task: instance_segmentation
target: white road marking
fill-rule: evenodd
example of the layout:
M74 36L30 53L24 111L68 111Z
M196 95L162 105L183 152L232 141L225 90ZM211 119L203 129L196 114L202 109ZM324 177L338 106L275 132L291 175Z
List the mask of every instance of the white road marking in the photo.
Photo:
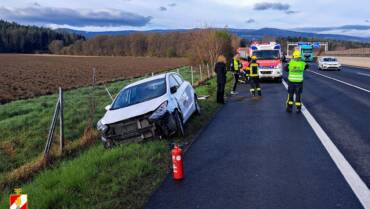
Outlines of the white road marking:
M302 112L304 116L325 148L334 162L341 173L365 209L370 209L370 191L369 189L356 172L343 155L318 123L315 119L306 108L303 104L302 108ZM283 84L287 90L288 86L287 84L283 79Z
M355 88L366 92L369 93L370 93L370 90L354 85L343 81L338 79L327 76L320 73L315 72L311 70L306 70L310 72L326 78L336 81L341 83Z
M370 77L370 74L362 73L359 72L356 74L366 76Z

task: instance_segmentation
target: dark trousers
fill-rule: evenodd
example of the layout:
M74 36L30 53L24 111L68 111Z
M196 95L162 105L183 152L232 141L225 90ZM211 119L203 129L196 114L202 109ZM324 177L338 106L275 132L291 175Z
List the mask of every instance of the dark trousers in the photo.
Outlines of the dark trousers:
M260 97L261 95L261 91L259 77L257 76L253 76L249 78L249 82L251 87L250 90L251 94L254 96L255 96L257 92Z
M303 90L303 84L302 82L298 83L288 82L288 94L287 107L292 108L294 102L297 108L297 109L301 109L302 104L301 103L301 97ZM294 94L295 96L295 102L294 100Z
M224 103L224 96L225 82L221 81L222 82L218 81L217 84L217 103Z
M239 78L239 73L234 73L234 78L233 91L236 91L237 86Z

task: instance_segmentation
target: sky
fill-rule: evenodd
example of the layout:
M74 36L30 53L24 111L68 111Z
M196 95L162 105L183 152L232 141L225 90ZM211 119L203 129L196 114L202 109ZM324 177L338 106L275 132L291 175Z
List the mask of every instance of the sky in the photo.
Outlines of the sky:
M9 21L15 21L22 24L36 25L54 28L68 28L91 31L124 30L176 29L184 29L204 27L220 27L257 29L258 28L269 27L287 29L305 27L316 27L350 25L365 25L370 26L370 0L362 0L341 1L337 0L289 0L283 1L271 0L147 0L0 0L0 18Z

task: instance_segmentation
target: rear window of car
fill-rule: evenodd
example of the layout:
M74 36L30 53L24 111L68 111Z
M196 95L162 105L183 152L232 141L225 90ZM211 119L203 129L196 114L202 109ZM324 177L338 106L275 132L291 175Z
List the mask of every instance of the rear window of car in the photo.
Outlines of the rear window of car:
M323 61L326 62L335 62L338 60L335 58L324 58Z
M113 104L111 109L113 110L122 108L126 107L147 101L161 96L165 94L166 92L166 82L164 78L160 79L158 79L146 82L126 89L120 92Z

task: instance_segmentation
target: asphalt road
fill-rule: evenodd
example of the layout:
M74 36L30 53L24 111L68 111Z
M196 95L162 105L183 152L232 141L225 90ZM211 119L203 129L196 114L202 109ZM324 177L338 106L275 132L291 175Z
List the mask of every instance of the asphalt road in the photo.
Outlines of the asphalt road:
M316 119L356 171L367 185L370 189L370 92L368 92L322 76L314 73L318 73L366 89L370 91L370 70L365 69L345 67L340 71L319 71L316 66L312 66L309 72L305 74L304 99L304 104Z
M277 208L324 209L339 208L352 209L363 208L358 199L302 114L290 114L285 112L286 90L282 84L274 83L262 83L263 98L259 100L251 99L246 86L241 86L239 96L232 97L215 118L202 133L185 155L185 179L181 182L173 182L169 175L161 186L153 195L144 208L162 209L187 208L243 208L263 209ZM303 103L316 119L364 181L369 185L370 153L369 121L370 117L370 94L355 88L313 73L318 71L313 67L306 75ZM340 72L319 72L319 73L359 85L363 88L369 89L369 77L354 72L366 73L370 74L370 70L352 69L345 68Z

